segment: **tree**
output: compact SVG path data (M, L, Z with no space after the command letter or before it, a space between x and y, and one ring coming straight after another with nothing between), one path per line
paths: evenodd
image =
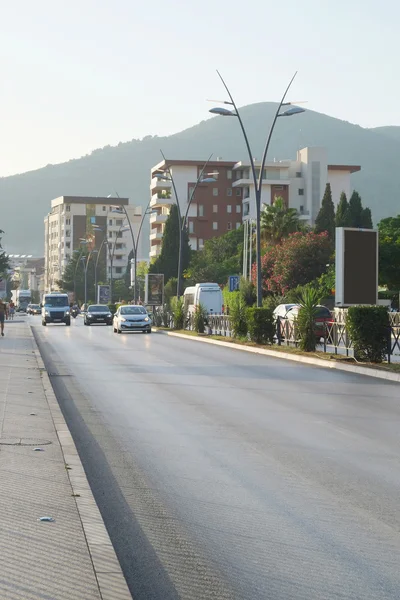
M283 295L289 290L308 283L319 277L325 272L332 253L332 247L327 232L317 234L313 232L304 233L297 232L284 239L281 244L270 247L262 258L263 286L265 290ZM253 279L255 281L256 265L253 265Z
M379 280L380 284L386 286L390 290L400 290L400 215L384 219L378 223L379 237Z
M352 227L357 228L361 227L363 210L361 198L357 191L353 191L352 195L349 202L348 215L348 227Z
M367 229L373 229L372 217L371 210L367 207L363 208L361 218L361 227Z
M341 192L340 199L337 208L336 212L335 223L336 227L348 227L349 217L349 204L345 192Z
M327 182L324 195L321 203L321 207L315 221L315 233L321 233L326 231L330 240L333 241L335 238L335 209L334 204L332 199L332 195L330 183Z
M68 291L76 291L76 300L82 302L84 301L85 294L84 285L84 267L88 254L86 249L83 249L83 252L77 251L73 253L64 270L63 275L61 280L57 281L57 285L63 290ZM88 299L94 299L95 297L94 283L95 279L94 275L96 255L93 255L89 262L87 273L87 295Z
M210 239L205 242L203 250L193 253L192 259L186 272L185 277L194 283L203 282L215 282L221 284L226 284L229 275L239 274L242 270L243 250L243 226L238 229L232 230L221 236L215 237Z
M165 225L163 236L161 253L150 266L149 273L160 273L164 274L164 282L167 283L171 277L177 277L178 271L179 242L180 230L180 225L177 206L173 204L171 210ZM190 260L191 252L188 233L186 228L184 228L182 239L182 273L188 267Z
M7 255L2 248L1 241L1 236L4 232L4 231L0 229L0 274L5 274L8 269L10 268L8 256Z
M301 229L301 225L298 214L296 209L292 208L287 208L282 197L277 197L272 205L264 205L265 207L261 214L261 229L264 240L272 244L280 243L282 239L292 233Z

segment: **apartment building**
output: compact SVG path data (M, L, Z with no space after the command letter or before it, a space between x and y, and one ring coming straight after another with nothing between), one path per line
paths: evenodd
M190 244L193 250L202 249L206 240L241 226L242 222L242 187L233 188L233 172L234 162L217 160L209 162L204 172L203 178L214 179L215 181L201 183L197 186L193 200L189 208L187 222ZM197 180L204 167L204 161L188 160L167 160L155 165L151 170L151 178L150 191L151 196L150 207L152 211L150 217L150 258L157 257L161 251L164 229L171 207L176 201L172 184L170 180L164 179L169 177L169 168L173 177L181 209L182 217L185 213Z
M124 206L128 214L135 237L137 235L142 215L142 208L130 206L128 198L108 197L62 196L51 201L51 211L44 219L45 239L45 278L44 285L45 291L57 290L57 282L62 278L63 272L74 251L82 247L82 240L89 249L99 251L102 247L102 255L108 276L111 274L110 252L107 252L105 241L106 239L113 257L113 279L122 277L126 269L129 253L133 247L131 234L130 230L124 230L127 221L124 215L115 212L115 206Z
M321 147L307 147L298 151L296 160L283 160L268 162L264 168L261 203L268 205L273 204L275 197L282 197L286 206L297 209L301 219L312 225L319 211L327 182L331 184L333 202L336 206L343 190L349 198L352 191L351 175L362 168L356 165L328 164L326 149ZM249 161L240 161L233 166L233 176L232 189L241 189L243 205L243 219L256 220L255 190ZM261 166L260 161L255 161L256 175L259 176Z

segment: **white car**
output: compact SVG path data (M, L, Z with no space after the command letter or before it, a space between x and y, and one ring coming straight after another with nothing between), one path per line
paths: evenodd
M140 331L144 333L151 333L151 328L152 322L145 308L141 305L124 305L119 307L113 318L113 327L114 333L120 334L124 331Z
M289 312L290 312L293 307L297 306L299 305L293 304L280 304L274 309L273 314L274 320L277 321L278 317L282 317L283 318L287 317L288 313Z

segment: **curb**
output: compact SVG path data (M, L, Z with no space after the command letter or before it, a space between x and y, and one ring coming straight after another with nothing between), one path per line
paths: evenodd
M96 502L93 495L76 447L53 390L52 385L32 331L31 326L28 326L30 336L33 340L35 348L34 352L38 367L42 375L42 384L64 458L64 462L69 468L67 472L89 551L100 594L101 600L132 600L132 596L129 590L113 546Z
M389 381L400 383L400 373L393 373L386 371L354 365L342 364L334 360L328 360L290 354L267 349L244 346L240 346L229 342L208 339L204 337L189 336L184 334L165 331L154 328L157 333L173 337L178 337L183 339L226 347L235 350L247 352L287 360L293 361L325 368L340 370L355 374L364 375L369 377L373 377Z

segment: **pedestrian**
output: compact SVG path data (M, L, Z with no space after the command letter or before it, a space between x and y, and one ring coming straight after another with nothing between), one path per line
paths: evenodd
M4 337L4 323L5 319L8 314L7 306L3 299L0 298L0 326L1 336Z
M15 305L13 301L11 300L9 304L9 316L10 320L12 320L14 319L15 309Z

